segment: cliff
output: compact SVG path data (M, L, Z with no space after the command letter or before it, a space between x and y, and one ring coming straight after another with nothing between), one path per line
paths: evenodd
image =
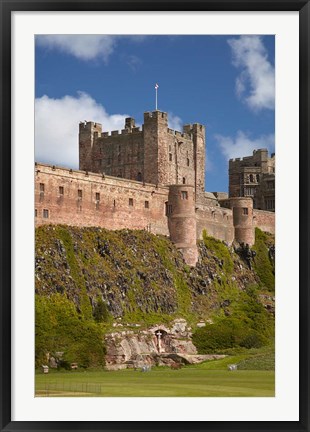
M146 328L159 323L168 324L178 318L184 318L195 329L199 322L207 323L222 318L245 314L243 306L247 304L249 299L255 298L255 302L260 305L258 314L272 316L274 311L274 259L269 252L274 240L272 236L264 234L258 230L254 247L256 251L255 257L249 257L246 251L228 247L204 233L204 240L198 244L199 260L194 269L186 265L181 254L165 236L156 236L145 231L110 231L99 228L79 228L64 226L41 226L36 229L36 284L35 288L37 301L36 329L37 341L45 335L47 342L41 346L36 346L38 362L43 352L56 350L65 352L65 342L60 350L55 341L59 326L55 324L53 340L48 329L43 332L42 327L49 320L55 322L50 304L58 311L60 302L72 319L71 325L76 329L83 324L83 333L87 340L87 327L98 342L96 354L92 361L85 361L85 365L96 364L102 354L99 348L100 331L120 325ZM66 317L61 315L64 326L63 333L69 338L69 327L65 328ZM73 354L70 359L75 359Z

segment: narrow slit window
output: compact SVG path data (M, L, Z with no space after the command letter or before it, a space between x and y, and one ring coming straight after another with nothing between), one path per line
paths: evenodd
M145 201L145 208L148 209L149 209L149 201Z
M129 198L129 206L133 206L133 199L131 198Z
M80 189L78 189L78 198L81 199L82 199L82 190Z
M59 186L59 195L62 196L64 195L64 187L63 186Z

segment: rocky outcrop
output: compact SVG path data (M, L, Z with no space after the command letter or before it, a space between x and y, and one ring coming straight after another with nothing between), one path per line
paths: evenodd
M157 325L145 330L123 330L107 334L105 338L106 352L106 369L111 370L126 368L139 368L148 365L167 365L171 366L177 364L192 364L207 360L224 357L226 356L208 355L198 355L196 349L191 340L191 330L185 319L175 319L169 327L162 325Z

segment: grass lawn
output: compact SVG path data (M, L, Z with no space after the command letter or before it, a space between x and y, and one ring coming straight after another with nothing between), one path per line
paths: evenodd
M104 371L85 371L55 372L44 375L40 373L36 374L36 397L78 396L89 397L89 396L102 397L145 397L149 396L168 397L189 397L193 396L200 397L274 397L274 370L243 370L231 371L214 369L216 361L206 363L197 367L187 367L177 370L172 370L168 368L154 368L149 372L145 372L130 370L124 370L112 372ZM218 366L223 367L224 363Z

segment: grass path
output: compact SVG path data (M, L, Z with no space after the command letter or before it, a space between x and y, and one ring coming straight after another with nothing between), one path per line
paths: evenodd
M230 372L226 370L217 370L185 367L179 370L173 370L166 368L155 368L149 372L143 373L139 371L127 370L112 372L103 371L69 372L57 372L46 375L36 374L36 396L40 397L75 396L81 396L88 397L92 396L115 397L192 397L274 397L274 371L250 370L241 370Z

